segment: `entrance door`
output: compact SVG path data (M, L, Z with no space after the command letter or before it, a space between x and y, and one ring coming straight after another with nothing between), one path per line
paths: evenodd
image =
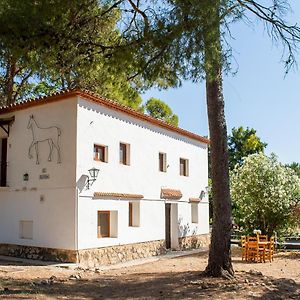
M7 168L7 139L0 139L0 186L4 187L5 186L6 186Z
M166 203L165 206L165 233L166 249L170 249L171 247L171 205L170 203Z

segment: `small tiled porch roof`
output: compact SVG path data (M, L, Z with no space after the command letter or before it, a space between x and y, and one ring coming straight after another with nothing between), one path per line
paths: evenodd
M132 194L124 193L106 192L95 192L94 195L94 197L101 198L111 198L128 199L143 199L144 197L143 195L139 194Z
M189 198L189 202L192 203L198 203L202 200L199 198Z
M179 199L183 197L181 196L183 196L181 191L176 189L174 189L162 188L161 191L161 199Z

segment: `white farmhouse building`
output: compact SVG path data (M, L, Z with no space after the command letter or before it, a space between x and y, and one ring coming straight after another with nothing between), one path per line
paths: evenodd
M1 163L0 184L0 254L50 260L77 262L92 264L106 264L163 253L167 248L176 249L204 246L209 243L209 207L206 189L208 184L207 139L184 130L177 128L89 92L76 89L55 94L48 97L30 100L0 108L0 157Z

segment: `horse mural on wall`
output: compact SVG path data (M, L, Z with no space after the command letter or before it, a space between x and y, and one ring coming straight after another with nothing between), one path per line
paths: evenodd
M60 147L59 143L61 134L61 129L55 126L48 127L44 128L38 126L35 120L33 115L30 115L29 121L27 126L28 127L26 128L31 130L33 139L29 147L28 154L28 156L31 160L33 157L32 152L33 146L35 150L36 160L36 164L39 164L39 157L38 144L41 142L45 142L47 141L49 146L49 150L48 161L52 161L53 149L55 148L57 151L57 163L61 163Z

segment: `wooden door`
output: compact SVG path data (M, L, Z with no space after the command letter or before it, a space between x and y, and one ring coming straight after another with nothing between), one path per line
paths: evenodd
M170 203L166 203L165 206L165 233L166 249L170 249L171 247L171 205Z

